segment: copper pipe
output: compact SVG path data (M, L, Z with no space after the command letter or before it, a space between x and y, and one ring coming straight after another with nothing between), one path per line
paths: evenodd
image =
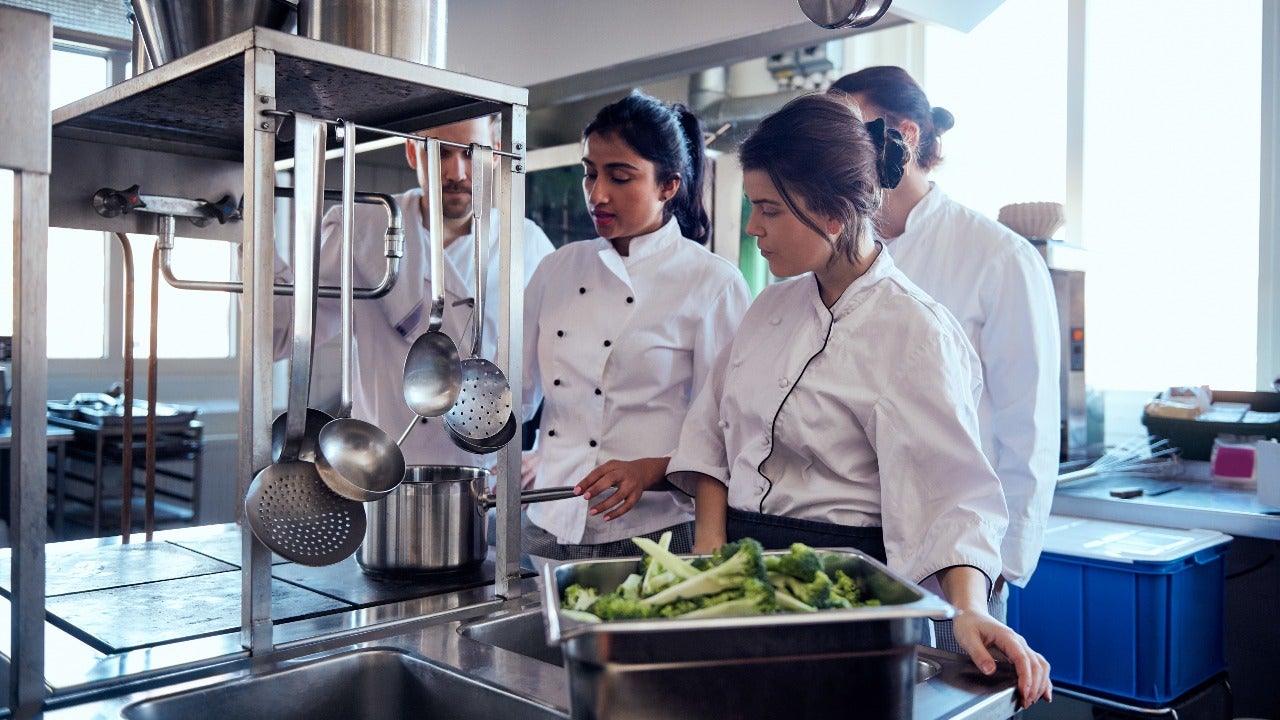
M124 325L124 361L123 386L124 400L122 441L121 538L123 545L130 542L131 527L133 454L132 449L133 429L134 377L133 328L134 318L134 265L131 243L125 232L114 233L122 246L125 292Z
M151 542L154 533L155 510L156 445L157 441L156 422L158 371L158 323L160 267L161 251L159 241L154 248L151 268L149 350L147 370L147 389L148 403L146 421L146 455L144 523L146 541ZM162 235L171 240L173 236L174 226L174 216L162 216L159 221Z

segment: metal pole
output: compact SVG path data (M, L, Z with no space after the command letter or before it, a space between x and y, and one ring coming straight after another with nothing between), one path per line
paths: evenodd
M260 113L275 108L275 53L252 47L245 54L244 101L244 177L245 198L241 266L244 291L241 304L239 348L240 370L240 416L238 497L241 502L240 522L242 534L242 616L241 637L243 646L255 655L267 654L273 647L271 616L271 552L254 536L243 515L243 500L253 475L270 462L270 435L272 400L274 246L275 124Z
M46 328L47 258L51 156L50 77L53 26L48 15L0 6L0 69L5 74L6 101L0 105L0 127L10 136L0 146L0 168L14 169L13 312L13 344L12 439L10 465L10 534L12 541L10 612L11 630L8 705L13 718L38 715L45 697L44 666L45 557L47 496L47 332Z

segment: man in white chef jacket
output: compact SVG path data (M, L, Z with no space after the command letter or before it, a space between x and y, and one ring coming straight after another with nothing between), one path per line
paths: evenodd
M428 327L434 279L429 265L426 143L405 141L406 161L416 172L419 186L394 196L403 215L405 249L398 282L383 298L353 301L353 417L373 423L396 439L415 417L403 399L403 368L410 346ZM468 149L441 144L445 261L445 311L443 331L454 340L465 358L470 349L475 276L471 189L471 157ZM356 204L354 246L354 282L357 287L377 286L385 270L386 213L380 205ZM484 457L461 450L448 438L442 418L422 419L401 446L407 465L427 464L485 466ZM485 303L482 356L492 359L496 353L499 311L499 217L496 210L491 213L487 267L486 297L495 301ZM500 149L496 115L442 126L419 134L462 145L481 144ZM335 286L339 284L342 210L334 206L323 219L319 263L321 284ZM542 258L554 250L544 232L529 219L523 219L523 237L525 285ZM316 343L336 337L340 331L339 300L320 297L317 308ZM275 300L275 357L288 356L292 299L278 296ZM286 267L277 275L280 282L292 282L292 274Z

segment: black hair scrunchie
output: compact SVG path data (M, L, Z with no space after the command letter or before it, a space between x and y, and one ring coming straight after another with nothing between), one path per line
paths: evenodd
M897 187L903 177L908 155L908 148L900 132L887 126L883 118L879 118L865 125L877 150L877 159L876 163L879 183L884 189L892 189Z

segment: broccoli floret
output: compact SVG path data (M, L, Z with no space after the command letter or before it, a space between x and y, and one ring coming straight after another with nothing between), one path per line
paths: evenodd
M562 609L561 614L563 617L581 622L592 623L598 623L602 620L597 616L588 612L571 609Z
M708 570L701 572L641 601L649 606L660 606L682 598L694 598L706 595L711 595L734 589L741 588L747 579L754 578L763 581L767 580L763 557L763 551L759 543L749 538L740 542L738 551L722 563Z
M603 620L641 619L655 616L656 614L653 608L637 599L625 597L619 593L610 593L599 597L588 611Z
M812 582L806 583L796 578L784 575L786 588L789 593L806 604L819 609L824 609L832 607L832 597L833 583L824 571L817 571Z
M653 541L644 537L636 537L631 540L642 549L651 558L650 562L657 561L664 571L670 571L682 579L687 579L699 573L690 563L670 552Z
M679 579L671 570L666 570L658 560L651 554L646 554L643 559L644 573L641 585L641 593L647 596L655 593L666 587L675 584ZM660 536L657 546L664 551L668 551L672 537L671 531L666 531Z
M769 571L780 573L796 578L806 583L812 582L816 573L823 569L821 559L813 548L801 543L793 543L790 547L789 552L784 555L771 555L766 557L766 566Z
M874 598L864 599L864 592L858 581L851 577L842 570L836 570L831 592L833 599L839 597L849 604L845 607L870 606L877 606L881 604L879 600Z
M587 611L590 607L598 598L598 594L595 588L585 587L579 584L572 584L565 589L564 594L564 600L562 603L562 608L568 610L583 611Z
M778 611L783 612L817 612L817 608L802 602L784 589L775 589L775 599Z
M640 575L632 573L618 587L614 592L625 598L631 600L640 600L642 579Z
M724 593L708 597L701 608L686 613L680 617L691 618L724 617L769 614L777 610L774 588L768 583L750 576L743 583L741 592Z

